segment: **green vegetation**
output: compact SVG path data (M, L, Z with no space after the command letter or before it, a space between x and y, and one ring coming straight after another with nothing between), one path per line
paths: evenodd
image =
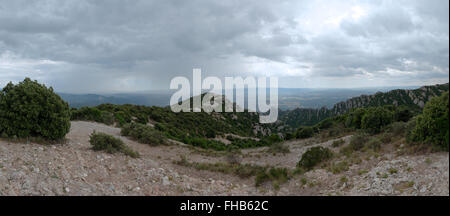
M383 107L372 107L367 109L361 120L361 128L373 134L376 134L380 132L384 126L386 126L393 122L394 118L394 113L391 111Z
M438 97L432 98L425 106L422 114L417 117L415 123L415 127L410 135L410 140L418 142L423 142L431 144L435 149L449 151L449 92L446 93Z
M313 147L309 149L302 155L300 160L298 163L298 167L301 167L307 170L309 170L313 168L320 163L329 160L333 155L332 151L327 148L325 148L320 146L318 147Z
M37 81L33 81L28 78L16 85L10 83L0 91L0 133L2 137L11 138L17 138L40 137L50 140L56 140L64 138L69 131L70 127L70 112L68 104L64 101L56 94L54 93L52 87L48 88L44 85L39 84Z
M115 118L113 114L107 111L102 111L94 107L83 107L79 109L72 109L71 112L71 120L93 121L96 122L103 123L107 125L111 125L115 123Z
M348 154L350 154L355 151L359 151L359 150L363 149L366 143L369 139L369 138L368 134L362 133L361 133L353 136L350 141L349 145L346 146L341 149L341 153Z
M216 163L208 163L188 162L186 158L182 157L179 161L174 161L175 164L182 166L194 168L198 170L202 170L214 172L218 172L228 174L233 174L242 178L249 178L253 176L255 177L255 186L259 186L266 182L273 182L274 186L284 183L288 181L290 175L288 169L284 168L264 167L255 165L245 164Z
M256 176L258 173L262 172L267 168L263 167L254 165L240 164L218 163L206 163L188 162L186 158L182 156L181 160L173 162L176 164L182 166L194 168L200 170L202 170L214 172L218 172L228 174L233 174L238 176L242 178L248 178L252 176Z
M340 173L348 170L350 165L349 166L349 162L348 162L344 160L345 161L339 161L341 162L334 163L329 166L328 171L332 172L334 174L338 174Z
M287 169L285 168L271 168L258 173L255 178L255 186L259 186L266 182L273 182L273 184L275 188L279 188L280 187L276 185L282 184L288 181L289 179L289 173Z
M342 146L344 143L345 145L345 141L342 139L337 140L333 141L332 145L330 145L334 148Z
M144 144L148 144L154 146L167 144L167 138L160 132L149 126L138 123L130 123L124 125L121 130L121 135L124 136L130 137L135 140L139 142Z
M285 154L290 153L290 150L288 146L283 144L284 143L275 143L271 145L270 144L268 151L268 152L273 153L280 153Z
M401 121L405 122L421 110L420 101L425 102L434 96L440 96L444 92L449 90L449 83L440 85L426 86L413 90L403 90L399 89L390 91L384 93L380 92L373 95L363 95L349 99L349 100L335 104L331 109L324 108L318 109L306 109L300 108L289 111L284 111L280 112L280 120L293 128L297 128L300 126L310 126L315 125L325 119L337 116L351 112L354 108L382 107L386 105L399 108L394 114L394 121ZM356 126L361 126L362 113L354 113L355 115L349 123ZM358 112L362 112L365 110L361 110Z
M367 143L366 146L368 149L374 150L372 151L377 152L382 148L382 143L380 139L376 137L371 138Z
M348 113L344 115L345 121L345 125L352 128L357 129L361 129L372 134L376 134L381 132L384 128L394 122L407 122L412 116L414 112L413 110L407 107L403 106L398 107L390 105L384 105L386 106L376 107L360 108L353 110Z
M125 130L125 134L128 134L132 125L131 130L137 130L148 133L141 136L137 131L129 135L123 135L132 137L138 141L145 143L160 143L161 139L170 138L187 144L201 148L222 151L233 149L250 148L266 146L270 146L271 144L283 141L278 135L274 134L268 136L264 136L260 133L255 135L253 131L253 126L258 125L265 130L274 125L259 124L259 118L258 114L246 111L241 113L213 113L199 112L175 113L171 111L170 107L151 107L131 105L123 105L103 104L96 107L85 107L78 109L72 109L71 116L71 120L83 120L99 122L110 125L116 124ZM221 142L211 139L226 134L233 134L249 138L230 138L232 145L227 145ZM143 125L151 122L154 126L154 131L148 128L144 129ZM150 134L157 137L152 139ZM135 125L140 123L140 127ZM253 139L257 137L261 140Z
M389 171L390 174L392 175L397 173L398 171L398 170L394 168L390 168Z
M363 108L359 108L349 112L346 116L345 124L347 127L351 127L357 129L361 129L361 125L363 116L365 115L367 110Z
M311 127L302 127L298 128L296 133L296 137L300 139L309 138L313 136L314 134L314 129Z
M442 99L438 102L437 98L426 104L423 114L414 119L414 115L420 113L420 107L416 99L425 100L433 95L442 95L442 90L448 90L448 84L429 86L409 91L399 90L367 96L363 95L335 105L332 109L303 109L279 113L284 125L296 125L301 118L303 126L294 131L288 127L279 127L281 124L259 124L258 114L246 111L241 113L234 112L230 113L183 112L177 113L172 112L169 107L150 107L130 105L119 105L105 104L94 107L86 107L79 109L72 109L71 120L84 120L100 122L110 125L116 124L128 131L133 124L141 124L138 128L134 125L131 130L140 130L129 136L141 142L148 143L161 143L164 137L176 140L196 147L221 151L229 151L235 149L251 148L269 146L269 152L276 153L287 153L288 149L281 144L282 140L277 134L281 131L285 140L296 138L303 139L312 137L320 133L322 139L337 138L355 131L377 135L377 139L368 140L369 134L354 137L348 146L345 146L342 150L347 153L364 149L379 150L382 144L391 142L393 138L397 140L408 135L408 140L416 143L427 142L441 149L448 150L448 123L444 123L448 118L448 100ZM212 138L223 136L227 134L234 134L247 138L226 137L232 143L228 145ZM273 134L265 135L261 132L270 129ZM338 147L344 143L337 141L331 146ZM143 128L149 122L154 126L154 128ZM350 109L354 104L358 104L358 108ZM255 135L255 126L260 128ZM141 135L141 131L147 131L145 135Z
M117 152L121 152L131 157L135 158L139 157L139 154L131 149L131 148L125 145L123 141L110 135L103 133L98 133L94 131L95 132L91 134L89 142L92 146L93 151L104 151L112 154Z

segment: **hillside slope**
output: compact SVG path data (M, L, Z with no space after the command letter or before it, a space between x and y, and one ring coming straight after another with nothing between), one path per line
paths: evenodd
M231 174L201 170L178 165L174 163L182 155L187 155L190 162L209 164L227 161L226 156L183 145L158 146L153 147L135 142L119 135L120 129L96 123L72 121L72 127L65 143L50 146L30 143L14 143L0 139L0 195L138 195L142 196L165 195L387 195L448 195L449 175L449 153L437 153L422 155L410 155L398 156L395 150L386 152L383 157L371 157L349 167L347 171L335 175L322 167L298 176L293 176L288 182L281 184L279 189L274 189L270 183L255 188L253 178L240 178ZM284 144L291 149L289 154L269 154L266 147L246 150L239 155L242 159L242 164L252 164L273 166L294 169L299 158L308 148L315 146L330 147L334 140L324 141L310 139L289 141ZM89 136L94 130L119 137L128 145L140 153L142 157L134 159L121 154L111 154L93 151L90 147ZM394 168L397 172L385 176L381 174L388 173ZM348 144L351 136L342 137ZM346 182L341 181L345 176ZM360 170L366 170L363 174Z
M317 109L297 109L289 111L280 112L280 120L290 126L295 128L302 125L307 126L313 125L327 118L343 114L355 108L388 105L404 105L414 109L422 109L425 103L435 96L439 96L443 93L449 90L449 83L445 84L441 84L429 86L424 86L420 88L412 90L404 90L400 89L394 90L384 93L380 92L373 95L362 95L358 97L354 97L343 102L337 103L330 109L325 108Z

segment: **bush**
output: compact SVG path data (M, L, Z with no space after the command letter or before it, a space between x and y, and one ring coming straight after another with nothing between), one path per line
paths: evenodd
M333 141L333 142L331 146L334 148L342 146L345 142L343 139L341 139L337 140Z
M390 143L392 140L392 136L394 136L390 133L383 133L383 134L379 136L380 141L385 144Z
M284 135L284 139L286 140L290 140L295 138L295 135L292 133L288 132Z
M414 113L409 107L403 106L398 106L400 107L396 107L394 113L394 121L408 122L414 115Z
M448 151L449 149L449 92L437 97L432 98L425 106L422 114L417 117L415 127L412 132L410 136L412 141L425 142L429 143L439 150L443 150Z
M273 134L265 138L266 141L270 143L278 143L283 141L277 134Z
M296 135L296 137L300 139L303 139L312 137L314 134L314 129L311 127L301 127L297 130Z
M325 148L320 146L318 147L313 147L309 149L302 155L301 159L298 164L298 166L304 168L308 170L311 169L318 164L327 160L331 158L333 155L332 151L327 148Z
M284 183L288 181L289 179L289 173L287 169L285 168L271 168L267 171L265 170L259 171L255 178L255 186L257 187L261 185L266 182L271 181L275 184L273 185L277 185L280 183Z
M376 138L373 138L369 140L366 145L367 147L368 148L376 152L380 150L382 145L382 141L381 143L380 139Z
M290 153L290 150L288 146L283 144L284 143L275 143L271 145L270 144L268 151L272 153L281 153L285 154Z
M363 134L358 134L353 136L350 141L349 145L345 147L341 150L344 153L351 153L355 151L358 151L364 148L365 144L368 140L369 139L367 134L361 133Z
M79 109L72 109L71 114L71 120L92 121L102 123L109 125L110 125L114 124L115 120L115 119L113 114L107 111L102 111L94 107L83 107Z
M110 135L103 133L98 133L94 131L95 132L91 134L89 141L92 146L93 151L104 151L112 154L117 152L121 152L125 154L134 158L140 157L139 156L139 154L131 149L127 146L125 145L123 141Z
M347 127L351 127L357 129L361 129L361 125L362 119L366 112L366 109L362 108L358 108L348 113L347 117L345 121L345 126Z
M122 126L126 124L131 122L132 118L131 115L128 114L123 111L119 111L114 113L114 116L117 121L120 127L121 126Z
M130 137L139 142L145 144L149 144L154 146L167 144L167 138L160 132L149 126L138 123L128 123L130 124L125 124L121 129L121 135Z
M53 92L53 89L40 84L36 81L31 81L28 77L17 85L10 83L0 91L0 132L3 136L24 138L31 137L40 137L51 140L63 139L70 129L70 112L69 105Z
M315 125L315 127L316 127L321 130L327 129L332 127L334 123L332 118L328 118L324 120Z
M237 165L241 163L242 159L240 156L240 151L238 150L232 149L228 151L226 155L225 160L230 164L237 164Z
M369 108L362 118L361 123L361 128L364 129L373 134L379 133L384 126L388 125L393 122L393 117L394 119L393 113L389 110L383 107L371 107L373 108Z
M407 123L405 122L395 122L390 125L389 124L388 131L393 134L391 135L397 136L404 135L406 133L407 127Z

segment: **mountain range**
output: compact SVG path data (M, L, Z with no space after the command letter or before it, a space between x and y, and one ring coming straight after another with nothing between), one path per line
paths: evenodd
M293 128L303 125L310 126L308 125L313 125L327 118L345 113L353 109L363 107L367 107L389 105L394 105L398 106L403 105L416 109L421 109L432 97L441 95L443 93L449 90L449 83L444 84L440 84L428 86L424 86L416 89L397 89L386 92L380 92L370 95L362 95L337 103L331 108L324 107L319 109L306 108L298 108L293 110L280 112L280 120Z

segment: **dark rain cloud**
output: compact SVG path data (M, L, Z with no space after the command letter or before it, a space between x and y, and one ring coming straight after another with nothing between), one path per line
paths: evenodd
M206 75L226 76L235 75L278 75L286 87L326 87L322 80L334 80L334 87L350 87L340 85L354 80L355 86L373 83L378 85L423 84L448 81L449 65L449 6L447 0L381 1L361 1L355 3L364 9L364 13L355 19L351 10L339 1L275 1L206 1L195 0L191 1L105 0L64 0L14 1L0 0L0 86L10 80L17 81L26 76L35 78L54 86L57 90L71 92L95 92L128 91L168 88L170 80L175 76L191 76L192 68L201 67ZM342 17L337 16L338 24L328 26L326 19L320 19L328 10L347 11ZM292 75L297 78L290 82ZM298 82L299 78L306 82Z

